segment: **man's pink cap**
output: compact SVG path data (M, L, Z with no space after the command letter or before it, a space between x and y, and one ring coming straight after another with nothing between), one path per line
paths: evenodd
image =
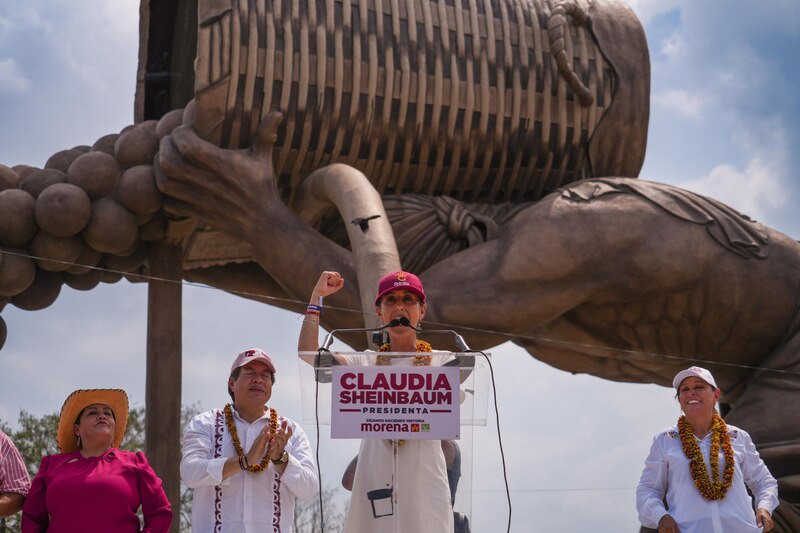
M379 283L378 293L375 300L375 305L378 306L382 297L395 290L407 290L416 294L424 304L425 300L425 295L422 283L416 275L402 271L387 274L382 278Z
M275 373L275 367L271 359L264 351L259 348L252 349L246 350L238 354L231 367L231 373L236 369L255 361L260 361L267 365L267 366L272 373Z

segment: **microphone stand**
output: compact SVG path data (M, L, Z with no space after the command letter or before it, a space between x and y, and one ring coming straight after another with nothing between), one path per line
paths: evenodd
M391 322L397 321L398 325L402 325L410 328L419 333L447 333L451 334L457 347L463 352L472 352L466 342L460 334L454 330L450 329L426 330L411 325L408 317L400 317ZM462 368L460 380L462 383L468 378L475 366L475 356L462 356L444 364L443 366L458 366Z
M329 349L333 342L335 333L346 332L363 332L372 331L377 334L377 333L389 328L400 326L408 327L419 333L447 333L451 334L457 347L463 352L471 352L471 350L462 336L456 331L451 329L425 330L411 325L410 320L406 317L399 317L379 328L349 328L335 329L329 332L318 351L315 361L315 367L317 370L317 378L318 382L329 382L327 381L320 381L319 369L322 352L326 352L331 353ZM474 367L474 356L463 356L445 364L444 366L457 366L462 367L462 372L461 381L463 382L469 375ZM337 364L333 358L328 355L329 359L326 357L326 366ZM325 376L329 380L331 376Z
M330 352L329 348L332 344L334 339L333 336L335 333L346 332L362 332L373 331L375 332L384 330L388 328L395 327L399 325L403 325L403 319L406 323L405 325L410 325L407 318L401 317L402 318L390 320L390 322L379 328L359 328L335 329L330 331L324 340L322 345L319 349L320 353L322 351Z

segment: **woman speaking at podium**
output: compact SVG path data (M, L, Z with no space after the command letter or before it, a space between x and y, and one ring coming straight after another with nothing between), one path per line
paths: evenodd
M445 459L439 440L404 440L364 439L361 444L344 532L349 533L382 533L396 531L403 533L453 533L453 516ZM425 293L421 281L413 274L401 271L386 275L380 280L375 302L377 314L385 326L394 320L418 327L426 311ZM414 366L427 366L440 363L439 358L427 342L418 339L414 328L402 324L387 328L390 341L379 348L381 352L418 352L417 356L405 357L382 356L378 353L369 354L367 362L356 355L349 359L338 355L342 364L366 364ZM344 280L339 273L326 271L322 273L311 295L309 307L301 329L298 345L299 351L317 351L319 346L319 316L322 298L337 292L344 286Z

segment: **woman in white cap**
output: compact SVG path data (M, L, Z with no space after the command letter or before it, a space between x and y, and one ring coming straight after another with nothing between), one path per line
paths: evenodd
M172 510L161 483L142 452L132 452L119 449L127 426L128 408L127 394L122 389L92 389L75 391L66 400L62 408L57 433L57 441L62 454L44 456L23 508L22 533L90 533L126 532L167 533L172 519ZM141 507L144 523L142 529L137 511Z
M772 513L778 504L777 483L758 454L751 438L745 431L725 423L714 407L721 395L712 374L704 368L694 366L678 373L672 381L683 413L678 424L659 433L655 437L637 489L637 509L640 521L645 527L657 528L659 533L743 533L769 531L773 528ZM752 500L747 491L747 486L752 491L756 504L754 513Z
M408 440L364 439L361 444L352 487L352 495L344 529L345 533L383 533L398 530L402 533L452 533L455 529L445 457L439 440ZM380 280L375 300L376 312L384 325L395 319L402 319L412 326L402 325L386 328L390 341L380 347L380 351L420 353L411 357L391 357L375 353L364 356L351 356L339 362L354 365L392 365L417 366L440 365L445 361L445 356L433 353L430 344L417 338L416 330L427 310L423 285L416 275L401 271L388 274ZM313 290L298 342L299 351L318 351L319 318L322 299L340 290L344 285L344 279L336 272L322 272Z

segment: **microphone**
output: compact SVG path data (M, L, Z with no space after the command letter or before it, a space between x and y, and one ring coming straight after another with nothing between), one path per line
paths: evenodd
M461 335L454 330L446 329L448 330L424 330L425 333L449 333L453 335L456 346L463 352L470 351L469 347ZM412 326L408 318L404 316L392 320L389 324L379 329L384 329L388 327L392 327L400 325L410 328L419 333L423 333L423 329L421 328Z
M390 323L394 322L398 322L399 323L395 325L400 325L411 328L412 329L417 332L422 332L422 329L417 327L412 326L408 318L406 317L400 317L396 319L393 319Z
M328 351L333 341L333 334L341 332L354 332L381 331L390 328L400 326L408 327L419 333L448 333L453 335L454 341L457 347L463 352L472 351L459 333L452 329L432 330L425 330L411 325L410 320L406 317L402 316L391 320L390 322L379 328L363 328L335 329L330 332L326 337L321 348L322 351Z
M402 325L406 325L410 327L410 323L407 318L401 317L398 319L393 319L388 323L379 328L343 328L331 330L324 340L320 350L324 351L328 351L333 342L334 339L333 334L341 332L357 332L380 331L385 329ZM402 324L404 320L406 324Z
M329 349L333 342L335 333L342 332L372 332L377 333L388 328L395 327L403 325L403 318L410 327L410 323L407 318L402 317L399 319L394 319L379 328L343 328L331 330L325 338L315 358L314 366L316 370L316 381L320 383L329 383L331 379L330 374L330 370L324 370L321 368L333 366L339 364L331 355ZM329 352L325 356L321 352Z

